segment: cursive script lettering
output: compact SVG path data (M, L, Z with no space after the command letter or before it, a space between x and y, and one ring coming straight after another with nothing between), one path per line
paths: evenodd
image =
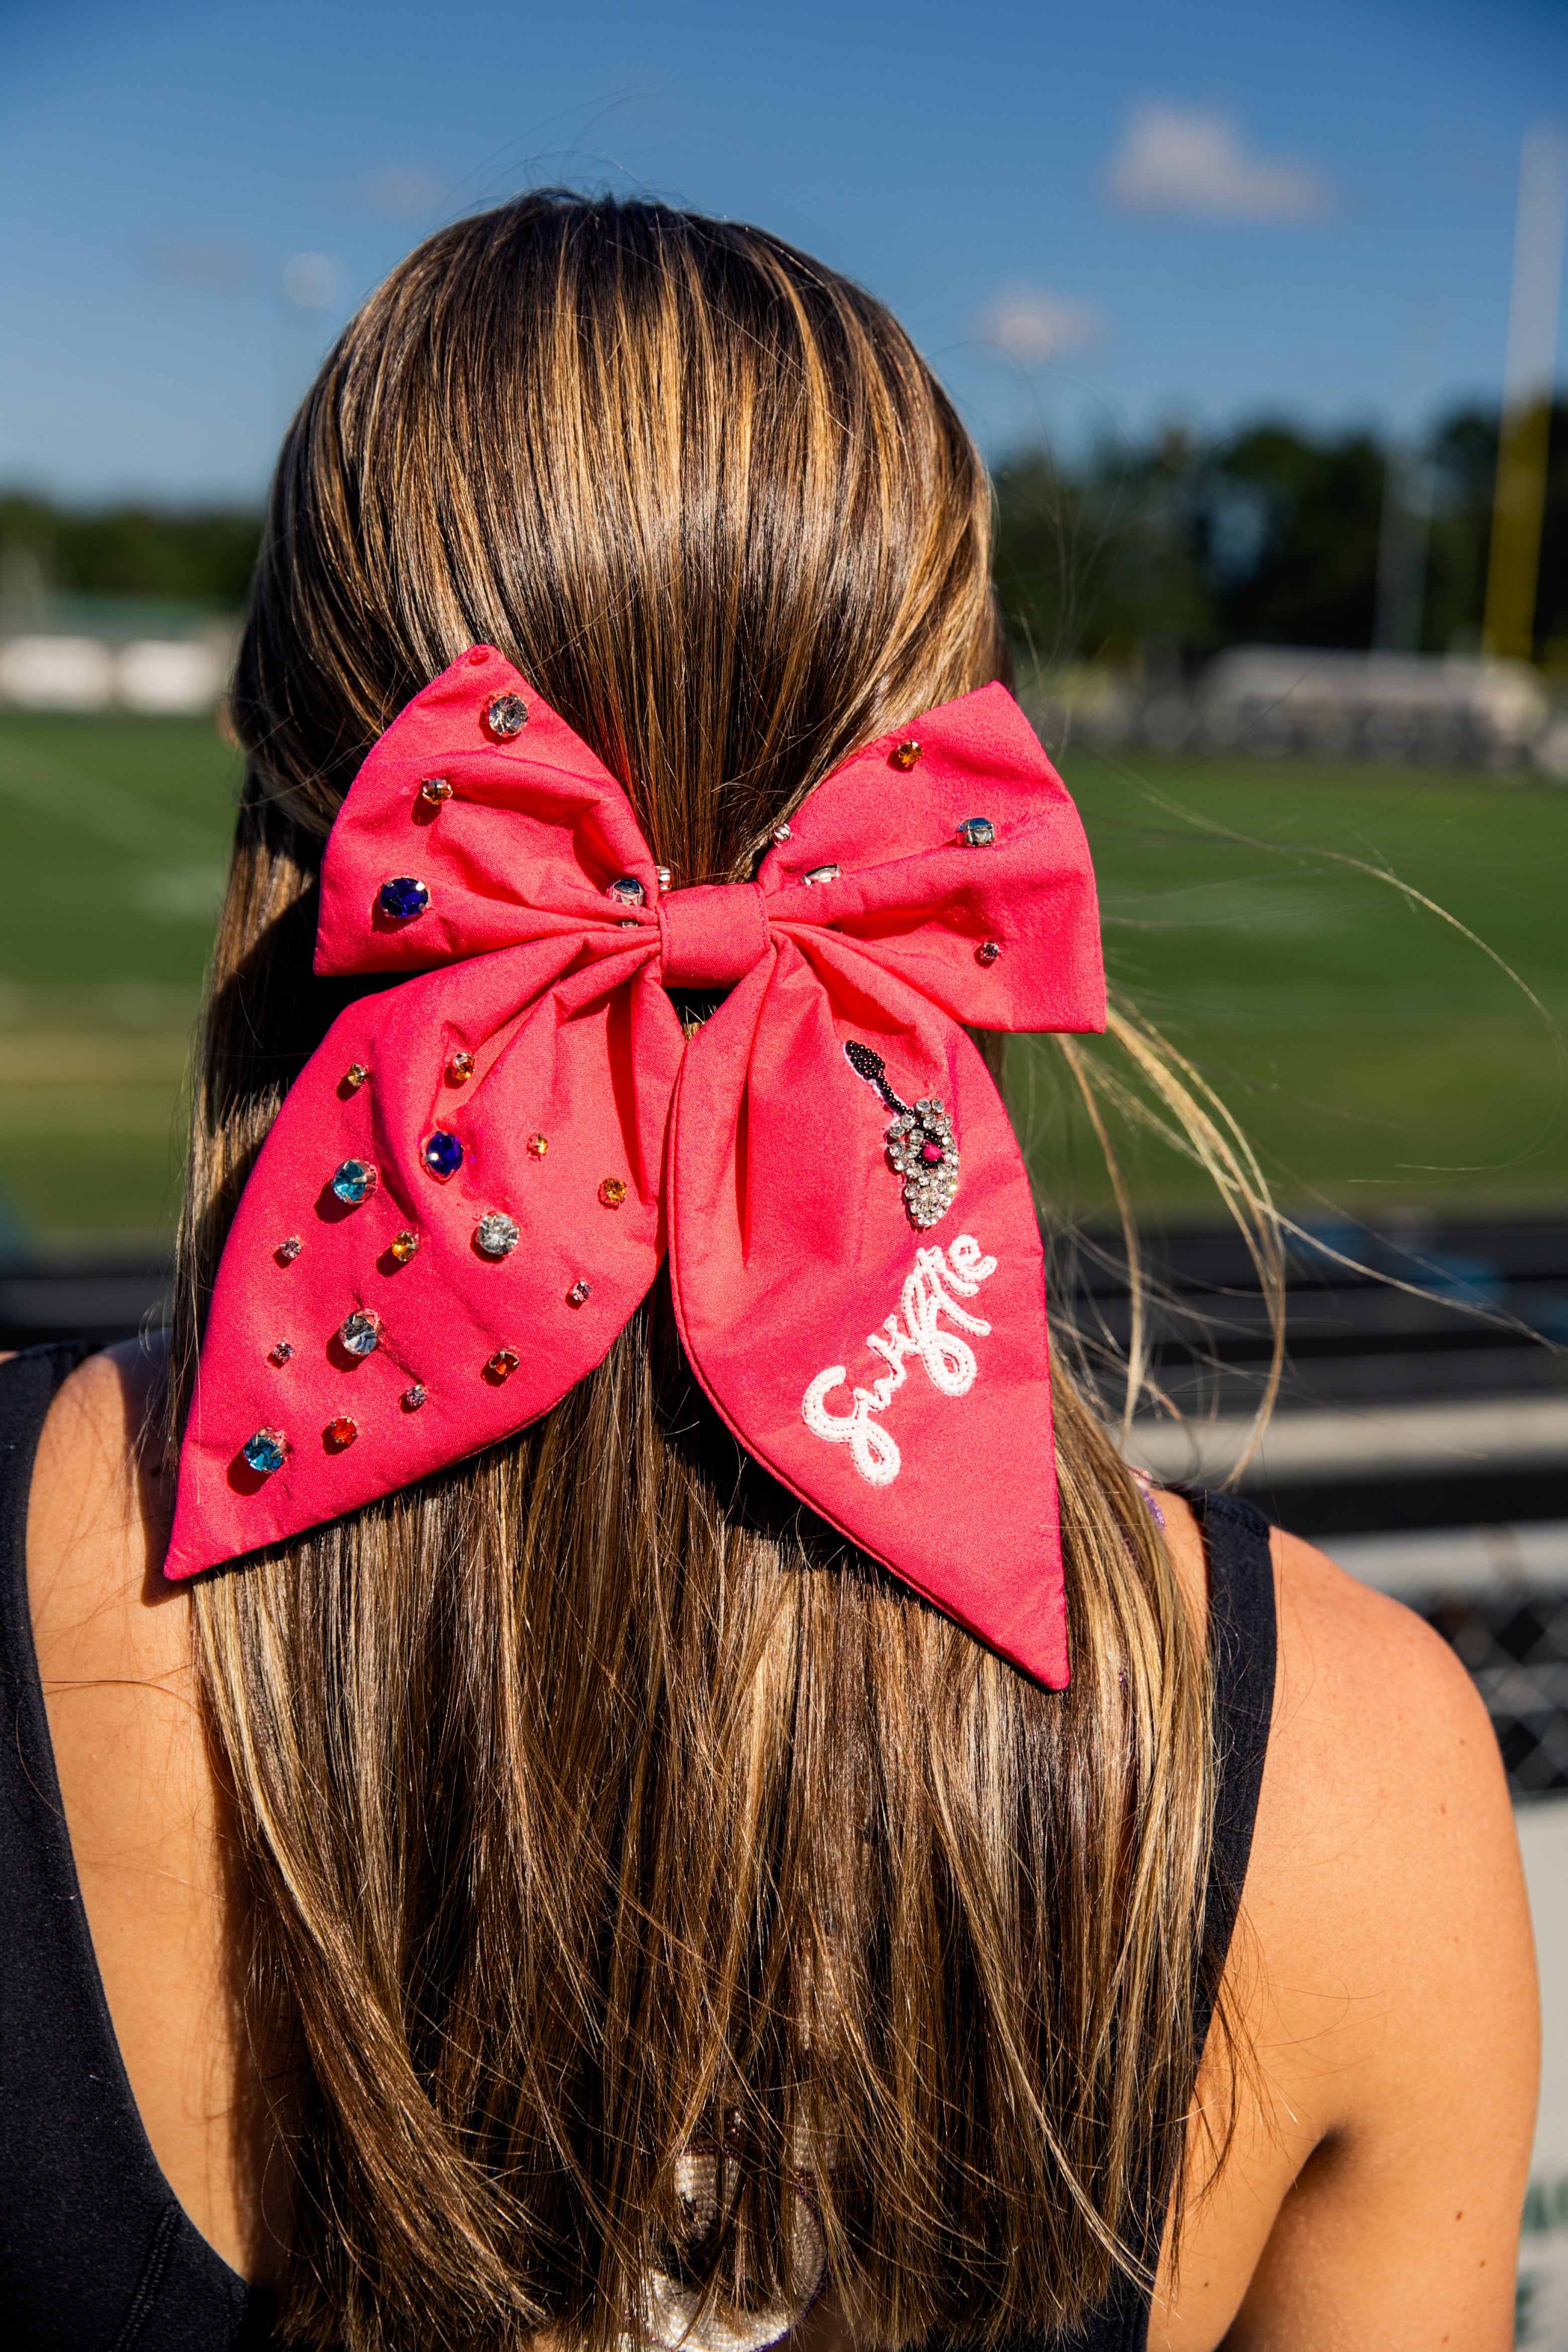
M831 1412L826 1399L847 1380L845 1365L830 1366L813 1379L803 1399L803 1417L808 1429L828 1443L847 1444L856 1471L871 1485L886 1486L898 1476L902 1462L895 1439L879 1418L908 1376L904 1359L917 1355L932 1384L945 1396L961 1397L973 1384L978 1370L974 1350L959 1333L985 1337L993 1327L958 1304L958 1298L971 1298L996 1269L996 1259L984 1255L974 1237L963 1234L953 1238L945 1255L942 1247L921 1248L902 1290L900 1312L888 1317L881 1330L868 1336L867 1344L889 1367L867 1387L855 1387L849 1412ZM942 1328L941 1316L957 1329Z

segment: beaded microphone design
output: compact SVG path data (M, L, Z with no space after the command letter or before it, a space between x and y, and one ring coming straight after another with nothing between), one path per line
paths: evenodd
M889 1161L903 1180L904 1204L912 1223L922 1231L938 1222L953 1202L957 1190L960 1157L952 1122L942 1097L922 1098L912 1106L904 1103L886 1081L884 1058L856 1040L847 1040L844 1054L858 1075L872 1086L895 1117L886 1132Z

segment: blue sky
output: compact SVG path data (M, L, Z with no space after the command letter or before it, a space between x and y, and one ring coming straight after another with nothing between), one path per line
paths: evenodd
M548 8L476 0L459 12L403 0L0 0L0 478L83 499L128 489L178 499L258 493L287 415L337 326L399 256L441 221L543 178L652 194L764 224L872 287L909 325L992 457L1044 431L1069 440L1182 415L1209 429L1268 409L1316 422L1420 422L1451 399L1496 396L1501 375L1520 139L1532 121L1568 118L1568 8L1559 0L1139 0L1121 5L785 0L766 7L607 0Z

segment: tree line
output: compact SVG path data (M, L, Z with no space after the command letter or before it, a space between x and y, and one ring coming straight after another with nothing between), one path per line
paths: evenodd
M1040 449L1024 452L997 469L997 586L1012 639L1026 660L1154 662L1190 670L1225 646L1251 643L1364 649L1378 640L1381 600L1384 644L1437 653L1479 650L1499 438L1498 413L1468 406L1449 415L1419 449L1391 448L1367 430L1314 435L1284 421L1260 420L1212 441L1173 427L1141 446L1103 443L1073 467ZM1568 666L1568 406L1553 407L1535 628L1537 653L1555 669Z
M1021 451L997 468L996 584L1011 637L1025 664L1088 661L1190 670L1225 646L1245 642L1363 648L1381 638L1429 651L1475 650L1479 645L1499 431L1497 413L1468 406L1448 415L1419 449L1392 449L1368 430L1315 435L1286 421L1263 419L1211 440L1174 426L1141 444L1103 442L1070 465L1043 447ZM79 509L33 494L0 494L0 603L12 627L50 594L153 597L235 610L243 603L261 528L258 514L243 506L183 511L140 502ZM1568 667L1568 406L1552 410L1548 488L1535 628L1538 653L1553 670ZM1389 602L1390 564L1404 571L1404 593Z

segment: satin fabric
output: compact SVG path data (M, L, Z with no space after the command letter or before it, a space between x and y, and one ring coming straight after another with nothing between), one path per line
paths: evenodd
M1041 1246L1027 1175L996 1088L964 1029L1095 1031L1104 1026L1103 981L1092 867L1078 814L1016 704L999 685L961 698L858 751L815 790L746 885L664 884L624 792L600 761L496 650L477 646L417 696L375 744L343 803L324 855L316 971L409 977L350 1006L290 1089L244 1192L218 1271L186 1438L167 1574L182 1578L299 1534L503 1439L548 1409L601 1360L668 1256L681 1339L700 1383L746 1450L813 1510L1019 1666L1054 1687L1068 1680ZM847 1040L874 1051L899 1101L942 1100L959 1150L957 1197L934 1225L916 1228L884 1145L891 1111L844 1054ZM668 990L729 990L689 1043ZM352 1159L375 1168L374 1189L356 1206L333 1192L333 1171ZM475 1234L492 1212L512 1220L521 1238L504 1256L486 1255ZM427 900L411 918L383 910L384 883L421 882ZM356 1308L379 1318L374 1349L356 1357L341 1335ZM264 1429L281 1440L281 1468L252 1468L245 1444ZM432 1135L456 1137L462 1163L444 1179L429 1164ZM527 724L508 739L489 716L520 696ZM978 816L994 835L976 846L960 829Z

